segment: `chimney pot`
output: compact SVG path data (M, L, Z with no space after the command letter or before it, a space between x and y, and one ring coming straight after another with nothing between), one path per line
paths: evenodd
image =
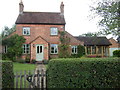
M64 15L64 5L62 1L60 7L61 15Z
M20 0L19 7L19 14L22 14L24 10L24 6L22 0Z

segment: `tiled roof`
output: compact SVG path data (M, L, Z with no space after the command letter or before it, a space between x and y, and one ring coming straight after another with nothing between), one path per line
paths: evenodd
M58 13L46 12L23 12L23 14L19 14L19 15L16 21L16 24L51 24L64 25L65 24L65 20L63 15L60 14L62 13Z
M78 36L80 37L76 37L77 39L84 42L84 45L97 45L100 46L98 45L103 46L106 45L104 46L110 45L111 45L111 44L107 38L105 37L84 37Z

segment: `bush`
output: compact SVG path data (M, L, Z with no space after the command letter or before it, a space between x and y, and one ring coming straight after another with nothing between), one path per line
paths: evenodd
M13 67L13 63L10 61L0 61L0 62L2 65L2 88L14 88L14 78Z
M85 50L84 46L80 45L78 45L78 47L77 54L73 54L72 53L71 58L79 58L83 56L84 54L85 56Z
M116 50L113 52L113 56L116 57L120 57L120 50Z
M26 64L27 63L30 63L30 55L27 55L25 59Z
M36 63L36 60L34 59L30 62L34 64Z
M16 62L21 63L25 63L25 60L21 59L20 60L16 60Z
M92 59L94 58L86 59L76 59L72 58L70 59L58 59L50 60L48 65L47 72L47 84L48 88L119 88L120 86L120 60L119 62L118 58L112 59L114 58L105 58L107 59L100 58Z
M9 60L9 59L6 54L2 54L2 59L5 60Z
M49 60L43 60L43 64L48 64Z

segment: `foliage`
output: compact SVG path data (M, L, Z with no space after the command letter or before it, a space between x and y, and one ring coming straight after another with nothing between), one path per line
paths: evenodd
M120 29L119 28L120 22L119 18L120 20L120 2L113 2L113 0L104 0L96 2L97 3L97 7L90 6L92 7L91 10L91 11L95 13L95 15L99 16L97 17L102 17L100 21L99 20L99 25L101 28L101 29L98 33L98 34L107 35L111 34L116 36L119 35L120 35Z
M113 56L116 57L120 57L120 50L117 50L113 51Z
M8 36L13 33L16 29L16 25L13 25L12 28L10 28L7 26L5 26L3 31L2 32L2 38L4 38Z
M30 63L30 55L26 55L25 61L26 63Z
M7 53L6 54L9 59L10 57L10 60L14 61L18 58L16 57L20 57L22 54L22 46L25 41L24 37L22 36L20 36L16 34L8 38L2 40L2 42L3 46L7 46Z
M80 45L78 45L78 47L77 51L78 49L77 54L72 54L71 57L74 58L79 58L83 56L84 54L85 56L85 50L84 46Z
M13 63L10 61L0 61L0 62L2 66L2 88L13 88L14 84L14 78L13 67Z
M43 60L43 64L48 64L49 62L49 60Z
M36 60L34 59L30 62L34 64L36 63Z
M88 37L99 36L97 33L93 33L90 32L86 33L85 33L79 36L87 36Z
M70 38L68 38L65 31L58 32L60 33L60 40L61 44L59 46L59 52L58 56L61 58L65 58L70 57L70 53L71 54L69 50L69 46Z
M50 88L89 88L93 89L98 88L119 88L120 86L119 78L120 76L120 62L119 58L90 58L80 59L74 58L68 59L69 58L65 59L56 59L50 60L48 65L47 72L47 87Z
M2 59L5 60L9 60L9 59L6 54L3 53L2 55Z
M60 58L66 58L70 57L70 54L69 45L61 44L59 46L59 55L58 53L59 57Z

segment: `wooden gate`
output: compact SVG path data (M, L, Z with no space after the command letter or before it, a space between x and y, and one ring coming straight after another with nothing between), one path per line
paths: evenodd
M46 71L43 69L39 70L29 71L24 71L16 72L14 76L15 76L14 81L15 82L14 85L15 88L46 88Z

